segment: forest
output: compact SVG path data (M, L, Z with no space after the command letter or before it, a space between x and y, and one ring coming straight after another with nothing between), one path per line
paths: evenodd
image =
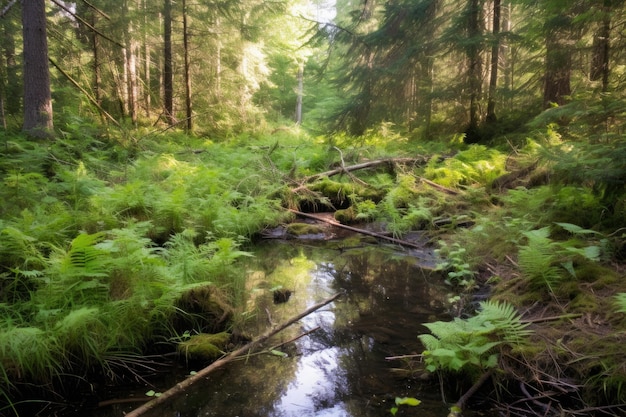
M622 0L79 0L0 0L0 416L90 415L67 398L93 384L143 378L148 358L177 354L184 364L184 344L192 335L215 334L229 339L217 352L233 351L239 327L250 315L244 261L267 230L299 222L297 213L330 212L341 225L383 224L383 235L402 243L409 232L424 233L450 288L450 320L425 323L424 334L415 334L416 355L405 363L408 378L426 378L455 392L450 417L472 409L472 394L479 391L482 407L508 416L621 415L626 412L626 136L626 2ZM419 407L403 407L405 398L390 414L419 416ZM488 294L488 300L474 303L476 293Z

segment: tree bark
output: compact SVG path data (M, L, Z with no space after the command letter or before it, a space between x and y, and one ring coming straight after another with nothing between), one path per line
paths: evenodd
M164 30L163 36L164 46L164 53L163 82L164 104L164 111L166 120L168 125L172 126L176 123L174 115L173 104L173 77L172 54L172 0L164 0L163 16Z
M500 40L499 42L500 30L501 0L494 0L493 5L492 36L493 34L491 58L491 70L489 86L489 93L487 111L486 120L489 124L497 121L497 117L495 112L496 104L496 95L498 80L498 70L499 62Z
M185 90L186 125L186 130L189 134L193 129L192 111L192 104L191 95L192 93L191 86L190 63L189 50L188 16L186 0L182 0L183 18L183 37L184 59L184 68Z
M299 126L302 122L302 113L303 91L303 75L304 67L303 63L298 63L297 84L298 82L297 91L296 103L295 118L295 123Z
M602 20L599 28L593 39L593 48L592 65L590 73L590 79L593 81L602 80L602 92L608 92L609 74L609 61L611 22L611 0L604 0L602 8Z
M482 88L482 63L481 56L482 42L480 38L482 34L481 25L481 15L482 9L481 0L469 0L468 7L467 36L467 43L466 52L468 64L468 70L467 74L468 80L469 97L470 101L469 106L469 123L466 132L466 143L473 143L479 142L481 138L478 135L478 129L480 117L479 112L479 104Z
M571 48L569 44L570 19L565 16L558 16L545 24L548 28L546 35L546 61L544 80L544 108L548 108L554 104L561 105L565 104L568 98L571 94L571 86L570 82L572 63Z
M23 130L28 134L37 138L51 138L53 134L53 115L48 57L48 50L46 28L46 19L45 0L30 0L22 2L23 49L24 61L24 117Z

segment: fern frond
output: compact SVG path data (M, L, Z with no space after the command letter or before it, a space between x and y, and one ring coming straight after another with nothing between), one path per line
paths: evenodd
M614 296L614 304L616 308L616 311L619 312L626 313L626 293L618 293L618 294Z
M518 256L518 260L521 270L534 286L539 287L545 285L552 288L563 279L563 275L557 266L553 265L556 261L555 250L552 240L549 237L549 228L545 227L540 229L523 233L529 239L527 245L520 248Z
M515 308L512 304L505 302L501 302L488 300L480 303L481 310L479 316L485 322L491 323L494 329L494 333L501 335L503 343L518 343L524 340L532 331L527 329L529 323L523 323Z

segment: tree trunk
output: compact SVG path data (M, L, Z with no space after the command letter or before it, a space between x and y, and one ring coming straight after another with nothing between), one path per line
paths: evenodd
M572 63L571 48L569 44L570 19L565 16L557 16L545 25L549 28L546 34L546 51L544 85L544 108L549 108L552 104L562 105L566 103L567 99L571 94L571 87L570 82Z
M298 82L296 102L295 121L298 126L302 123L302 112L303 90L303 75L304 67L303 63L298 63L297 84Z
M499 62L500 40L499 42L500 30L501 0L494 0L493 5L493 9L492 34L493 34L491 58L491 70L489 86L489 93L486 120L489 124L497 121L495 110L496 106L496 95L498 80L498 70Z
M129 11L128 1L124 1L123 12L126 17L127 24L124 33L125 42L124 43L125 50L124 57L126 80L125 84L126 88L127 110L133 124L137 124L138 108L138 95L137 54L138 46L134 32L135 28L132 19L128 17Z
M173 104L173 78L172 55L172 4L171 0L164 0L163 16L164 24L164 32L163 36L164 44L164 58L163 75L164 109L165 117L168 125L173 126L176 122L174 117Z
M193 129L192 117L191 85L190 67L189 46L188 21L187 8L186 0L182 0L183 18L183 36L184 58L184 68L185 90L186 125L186 130L189 134Z
M9 97L16 98L22 96L22 90L21 81L19 76L20 70L20 66L17 62L16 57L16 52L15 35L19 30L18 24L12 19L4 15L0 20L2 27L2 36L1 44L3 56L0 59L3 59L5 64L4 67L5 72L2 77L4 84L5 99ZM21 103L19 99L5 100L4 107L5 115L16 115L21 111L20 107Z
M31 136L39 138L50 138L53 133L53 116L50 81L46 27L46 19L45 0L30 0L22 2L23 45L24 65L24 119L23 130Z
M468 64L468 73L467 71L469 94L470 101L469 108L469 123L466 132L466 143L472 143L479 142L480 138L478 133L478 129L480 117L479 112L479 104L482 88L482 71L481 48L482 42L480 38L482 34L481 27L481 13L482 9L480 0L469 0L468 8L467 35L467 43L466 52Z
M590 79L593 81L602 80L602 91L604 92L608 91L609 73L610 28L611 24L611 0L604 0L602 8L602 20L599 28L593 39L593 49L592 64L590 74Z

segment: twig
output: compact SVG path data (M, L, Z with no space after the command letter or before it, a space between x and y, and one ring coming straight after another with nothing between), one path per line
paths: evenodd
M488 371L481 375L481 376L459 400L451 408L448 417L458 417L461 413L467 402L476 391L492 376L494 370L493 368Z
M136 417L141 416L147 412L169 401L174 397L182 393L195 383L203 379L210 373L228 363L242 354L255 348L255 347L299 320L303 318L335 300L342 294L338 293L319 303L312 306L303 312L285 322L277 327L273 327L254 340L214 362L188 378L172 387L161 395L146 403L127 414L126 417Z
M564 314L564 315L545 317L541 317L534 319L525 320L521 320L521 322L525 324L528 323L537 323L550 321L554 321L562 319L574 318L578 318L582 316L582 314Z

